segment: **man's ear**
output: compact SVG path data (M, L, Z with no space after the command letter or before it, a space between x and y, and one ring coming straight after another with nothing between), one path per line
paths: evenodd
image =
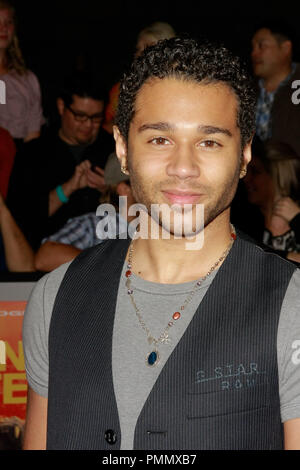
M252 156L251 148L253 139L251 139L244 147L243 151L242 152L240 168L240 178L242 178L246 175L247 171L247 167L251 160Z
M113 126L113 133L116 144L116 154L119 161L122 169L124 169L122 171L126 169L127 171L127 143L124 137L117 126Z
M57 98L57 107L59 115L62 116L63 113L65 109L65 104L62 98Z
M283 50L286 56L290 56L292 53L292 42L290 40L286 40L282 42L281 46L282 52Z

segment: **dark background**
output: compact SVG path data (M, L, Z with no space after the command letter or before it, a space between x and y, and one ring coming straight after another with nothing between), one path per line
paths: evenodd
M173 26L177 34L187 33L192 36L208 38L215 41L221 41L244 59L249 62L252 29L264 19L281 20L290 27L295 39L294 44L294 58L299 61L300 31L300 6L292 2L268 3L262 1L248 2L218 2L209 0L192 2L188 0L174 1L139 1L141 2L104 0L15 0L18 20L18 34L26 63L37 75L41 84L45 113L48 114L53 104L56 91L64 77L79 68L83 67L93 74L102 78L108 87L112 86L119 78L125 65L130 61L133 53L137 34L145 26L155 21L167 21Z

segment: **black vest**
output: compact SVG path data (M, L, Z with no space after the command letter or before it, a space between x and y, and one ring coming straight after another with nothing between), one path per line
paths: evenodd
M169 358L149 395L137 421L134 440L134 449L154 450L241 449L283 449L283 432L280 417L280 409L276 344L278 323L282 302L295 266L275 255L266 252L239 237L219 270L181 340ZM114 318L120 275L128 247L129 240L110 240L84 252L72 262L64 277L54 304L49 336L49 381L47 449L120 449L120 428L112 376L112 339Z

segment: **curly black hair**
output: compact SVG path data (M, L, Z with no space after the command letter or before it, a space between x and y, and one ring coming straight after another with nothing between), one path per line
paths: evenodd
M236 95L239 105L237 123L241 131L242 147L250 141L255 131L255 119L256 95L252 80L239 58L235 56L226 48L209 43L200 44L194 39L178 37L159 41L155 44L146 48L141 55L134 60L129 69L124 75L121 81L118 106L115 123L123 136L127 141L130 124L134 116L136 95L144 83L154 77L161 79L170 77L207 84L222 82L228 85Z

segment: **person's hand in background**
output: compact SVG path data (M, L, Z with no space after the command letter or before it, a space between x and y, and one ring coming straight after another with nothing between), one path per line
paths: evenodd
M296 215L300 213L300 208L298 204L289 197L284 197L279 199L278 199L274 205L273 212L274 215L281 217L287 222L290 222Z

